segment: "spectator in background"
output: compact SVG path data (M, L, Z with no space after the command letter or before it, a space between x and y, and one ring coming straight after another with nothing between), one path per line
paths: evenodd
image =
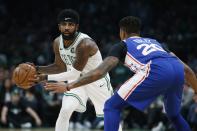
M197 96L194 97L194 102L190 107L188 115L188 120L191 125L191 126L193 130L193 131L197 131Z
M7 58L5 54L1 54L0 52L0 66L6 66L7 64Z
M11 101L11 92L14 88L15 87L12 83L11 79L10 78L6 78L3 82L2 88L0 92L0 102L2 103L6 103Z
M19 90L13 90L11 94L11 102L9 102L5 103L2 109L1 114L1 122L3 126L13 128L29 128L33 126L33 125L40 126L41 126L42 122L40 118L36 112L29 106L23 101L22 100L20 96Z
M31 108L37 112L39 112L37 111L41 108L39 107L38 106L38 102L36 97L35 96L34 92L34 88L32 88L30 89L25 91L25 97L24 98L27 102Z

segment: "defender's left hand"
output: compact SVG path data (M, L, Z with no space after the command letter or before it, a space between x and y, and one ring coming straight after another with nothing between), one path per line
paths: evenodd
M46 87L44 88L48 91L52 91L54 93L63 93L69 91L68 86L69 85L63 82L49 82L51 83L47 82L44 87Z

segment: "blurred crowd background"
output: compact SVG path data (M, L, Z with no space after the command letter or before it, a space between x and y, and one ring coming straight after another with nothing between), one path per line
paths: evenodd
M96 41L102 53L103 58L105 58L110 47L115 43L119 41L119 30L118 23L121 18L128 15L132 15L140 17L143 25L141 35L144 37L149 37L154 38L163 43L181 59L186 63L197 73L197 27L195 23L197 23L197 1L193 0L182 1L172 0L113 0L37 0L0 0L0 115L1 121L0 127L17 128L44 127L54 127L55 123L61 104L62 94L53 94L45 91L41 85L37 85L29 90L24 91L14 85L11 78L13 69L20 63L25 62L32 62L38 65L46 65L53 62L54 57L52 47L52 40L59 35L57 24L57 15L62 9L71 8L79 12L80 16L80 31L86 33ZM143 113L129 107L123 112L122 116L124 128L130 128L151 129L156 131L158 129L169 130L173 130L167 119L163 110L162 98L159 98ZM196 129L197 123L197 98L193 98L193 91L185 82L184 89L182 107L182 114L190 124L192 128ZM87 110L84 114L74 113L71 120L70 128L102 128L102 122L96 119L93 106L89 101ZM126 68L120 65L110 72L112 85L115 91L132 73ZM7 118L5 114L7 109Z

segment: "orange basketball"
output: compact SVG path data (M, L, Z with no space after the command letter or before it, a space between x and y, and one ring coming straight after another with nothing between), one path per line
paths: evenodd
M28 80L29 78L33 78L34 76L35 74L36 76L36 70L34 66L27 64L23 63L25 64L21 64L14 69L12 79L13 77L13 80L17 86L21 88L26 89L30 88L31 86L28 85Z

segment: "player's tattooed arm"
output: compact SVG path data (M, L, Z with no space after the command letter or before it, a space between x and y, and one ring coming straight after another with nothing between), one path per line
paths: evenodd
M83 85L88 84L97 80L101 78L109 71L119 63L119 59L113 56L110 56L108 57L95 69L85 74L80 77L75 81L71 83L67 84L62 82L52 83L46 83L45 88L46 90L51 91L54 93L60 93L68 91L73 88L75 88Z
M191 86L194 91L194 92L197 96L197 78L193 70L186 64L182 61L181 62L183 63L184 67L184 73L186 82Z
M95 42L91 39L83 39L77 47L76 50L76 58L73 64L73 66L76 70L81 71L83 70L86 65L89 58L90 57L95 54L96 54L96 53L98 50L98 48Z
M105 58L103 62L104 63L102 63L95 69L83 75L75 81L71 83L68 85L69 89L75 88L83 85L91 83L99 79L100 79L105 76L107 72L108 72L119 63L119 59L118 58L113 56L108 56L110 57Z
M60 56L59 49L59 38L56 38L53 43L53 48L55 56L55 58L54 63L46 66L36 66L37 71L38 73L49 74L53 74L60 73L66 71L66 66L62 60Z

